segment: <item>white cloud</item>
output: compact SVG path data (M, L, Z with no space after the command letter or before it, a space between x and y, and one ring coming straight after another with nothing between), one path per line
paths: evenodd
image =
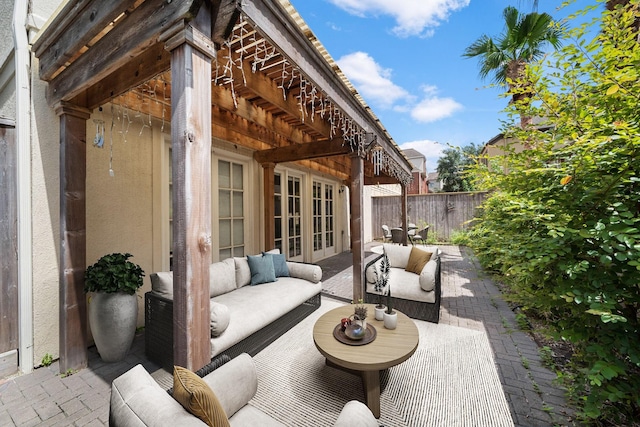
M409 113L414 120L423 123L433 122L450 116L462 109L462 105L457 102L452 98L446 97L441 98L436 95L438 91L437 87L429 85L423 86L424 98L416 104L416 97L406 90L392 81L392 70L383 68L371 56L364 52L356 52L344 56L336 61L343 72L367 102L373 105L386 109L391 108L396 112L404 114Z
M430 173L436 171L438 159L440 158L447 146L436 141L428 140L418 140L400 144L400 149L405 150L411 148L421 153L425 156L426 160L427 172Z
M433 35L433 28L437 27L441 22L447 20L451 13L468 6L470 0L350 0L328 0L338 7L350 13L358 16L377 15L391 15L395 20L397 25L393 28L393 32L400 37L416 36L427 37Z
M462 105L457 102L452 98L448 97L441 98L435 95L437 89L431 85L424 88L425 98L412 108L411 113L411 117L420 122L427 123L436 121L450 116L463 108Z
M362 52L356 52L344 56L336 61L340 68L354 85L363 97L373 103L374 102L384 108L388 108L398 101L409 97L408 91L393 83L391 79L391 70L382 68L373 58L366 53Z

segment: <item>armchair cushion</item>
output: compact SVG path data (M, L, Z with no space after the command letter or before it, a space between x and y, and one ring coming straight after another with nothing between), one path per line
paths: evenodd
M257 372L252 358L248 354L243 353L207 375L203 379L216 395L226 414L231 418L235 420L235 414L248 404L257 391L258 385Z
M367 406L361 402L352 400L344 406L334 426L335 427L378 427L379 424Z
M193 372L185 368L174 366L174 386L173 397L186 409L191 413L199 418L209 426L214 427L230 427L226 414L216 396L206 382Z
M408 261L404 271L412 272L416 274L421 274L424 267L427 263L431 259L432 253L424 251L415 247L412 247Z
M396 268L400 268L405 269L409 260L412 248L411 246L405 246L389 244L383 244L383 249L387 254L389 261L391 267Z
M173 299L173 271L169 271L167 272L158 272L150 274L150 277L153 291L159 295L166 298Z

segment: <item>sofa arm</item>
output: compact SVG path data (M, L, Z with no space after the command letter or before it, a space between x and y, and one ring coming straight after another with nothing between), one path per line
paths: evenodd
M313 283L319 283L322 278L322 271L321 267L315 264L311 264L296 262L286 261L290 276L293 277L303 279Z
M203 379L213 391L223 407L228 418L232 417L235 413L247 404L254 396L257 391L258 384L256 367L250 355L243 353L216 369L211 373L203 377Z
M427 292L433 291L436 286L436 277L438 266L437 259L432 259L427 262L423 268L419 277L419 282L421 289Z
M352 400L344 406L334 426L335 427L378 427L379 425L375 417L366 405L358 401Z
M109 414L109 426L115 427L162 426L170 425L175 426L205 426L205 424L196 417L187 412L182 406L160 387L142 365L137 365L112 381Z

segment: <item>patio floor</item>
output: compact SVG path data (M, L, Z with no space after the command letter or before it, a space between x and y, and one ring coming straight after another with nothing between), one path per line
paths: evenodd
M477 330L484 330L492 345L496 365L515 425L524 427L543 426L571 426L570 410L565 405L564 392L552 383L556 375L542 366L537 345L528 335L518 329L514 314L505 302L491 278L483 273L476 259L468 248L455 246L442 246L442 284L441 323ZM144 357L144 334L140 333L136 337L131 350L124 361L116 363L103 363L93 346L90 350L89 367L66 377L60 374L57 361L48 367L38 368L31 374L0 381L0 426L107 426L111 381L138 363L142 363L150 373L160 369ZM345 252L319 262L323 269L323 294L350 301L352 294L351 253ZM366 245L366 260L375 256L369 249L380 244L375 242Z

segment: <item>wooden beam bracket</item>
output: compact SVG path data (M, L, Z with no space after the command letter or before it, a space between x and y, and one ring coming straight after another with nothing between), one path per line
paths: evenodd
M213 42L208 36L192 26L182 21L171 27L168 32L161 34L160 39L167 39L165 46L167 50L171 51L186 43L190 45L207 57L211 59L216 59L216 50ZM178 33L169 34L177 29Z

